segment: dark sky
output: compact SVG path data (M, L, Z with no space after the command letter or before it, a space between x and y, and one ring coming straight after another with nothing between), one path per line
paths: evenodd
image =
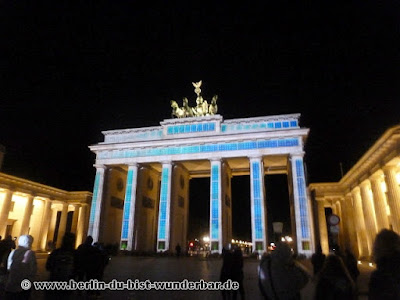
M336 1L329 6L316 1L299 4L285 3L281 5L271 3L233 5L231 1L211 5L196 2L179 5L165 1L147 8L134 1L51 1L38 3L33 1L0 1L0 142L8 149L1 171L67 190L92 190L94 175L94 156L87 146L102 141L102 130L150 126L158 126L160 121L170 118L170 99L180 101L187 96L193 107L195 96L191 82L203 79L203 96L207 99L218 93L219 113L226 119L301 112L301 126L310 128L305 157L310 182L340 180L339 162L343 163L344 171L348 170L388 127L400 123L400 48L400 1L358 1L351 3Z

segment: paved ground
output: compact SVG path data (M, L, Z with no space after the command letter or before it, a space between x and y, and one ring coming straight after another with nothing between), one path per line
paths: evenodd
M204 259L196 257L183 257L179 258L173 257L140 257L118 256L113 258L107 267L104 280L108 282L114 279L120 280L133 279L157 281L181 281L185 279L192 281L198 281L203 278L206 281L218 281L222 260L214 258L210 259ZM141 299L171 299L175 300L186 299L195 300L222 299L221 292L217 291L125 291L105 291L101 293L101 299L109 300L126 299L132 300ZM259 261L251 259L245 259L244 264L245 279L244 284L247 299L262 299L257 284L257 268ZM370 273L373 269L365 263L363 265L359 265L361 273L358 282L358 286L361 294L359 299L367 299L367 286ZM38 280L45 280L49 274L44 270L44 266L47 256L45 255L38 255L38 259L39 271ZM302 292L302 299L313 299L313 293L314 283L312 279ZM32 299L43 299L43 293L34 291L32 295ZM85 298L85 293L81 294L75 293L73 299L81 299ZM306 259L303 263L309 270L311 266Z

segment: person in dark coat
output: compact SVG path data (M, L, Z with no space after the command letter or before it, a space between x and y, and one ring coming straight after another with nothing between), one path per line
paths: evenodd
M258 268L259 288L265 300L277 299L296 300L301 299L300 291L304 288L310 279L310 275L304 267L294 259L290 246L286 243L278 242L274 251L269 255L265 255L262 259Z
M315 300L353 300L357 299L357 296L355 284L350 275L341 258L337 255L331 254L326 258L323 266L318 275L315 294Z
M66 282L75 277L75 234L68 232L63 236L61 247L52 251L49 256L46 263L46 270L50 272L49 281ZM70 299L73 291L67 290L52 290L46 291L46 299Z
M177 257L179 258L181 253L181 247L179 243L178 243L175 248Z
M313 274L316 275L321 269L324 263L326 256L327 255L323 254L321 245L318 245L315 253L312 255L311 260L313 267Z
M77 280L80 281L95 279L96 275L96 260L95 256L96 250L92 245L94 239L88 235L83 244L78 247L75 256L76 266Z
M241 300L245 300L245 293L243 283L244 276L243 269L243 255L241 250L239 247L235 247L233 251L232 258L231 277L232 281L235 281L239 283L239 290L232 290L233 295L232 299L236 300L237 296L237 292L239 291L240 297L241 295Z
M95 279L97 279L102 282L103 278L105 269L109 262L109 257L108 253L104 247L102 243L97 242L93 244L93 247L99 251L95 251L95 255L97 262L98 267L97 269L97 273L95 277Z
M30 295L33 288L32 287L27 290L22 289L21 282L26 279L32 282L34 280L37 270L37 262L35 252L31 250L33 239L32 235L21 235L18 240L18 248L10 253L7 259L7 268L9 272L5 288L6 293L5 298L8 300L26 300L30 298Z
M16 245L15 240L13 240L11 235L8 235L5 239L1 241L0 245L0 266L2 263L5 268L7 265L7 259L9 255L13 249L16 249Z
M348 270L350 275L355 283L357 284L357 279L360 273L358 268L358 264L357 260L353 254L349 249L346 249L345 253L344 262Z
M223 261L220 274L220 282L224 283L225 282L232 277L233 254L230 248L230 244L229 246L223 248L222 251L222 255ZM222 290L222 296L224 300L229 299L231 299L232 293L232 291L228 290Z
M392 230L384 229L377 234L373 247L373 257L377 267L375 271L372 272L369 283L369 300L378 300L400 299L400 236Z

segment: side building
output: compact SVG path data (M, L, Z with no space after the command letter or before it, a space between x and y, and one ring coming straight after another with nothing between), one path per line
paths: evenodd
M69 192L14 176L9 175L4 173L0 173L0 236L4 238L9 235L13 237L18 237L24 234L29 234L34 237L33 250L47 250L49 244L60 247L63 235L67 232L72 232L76 234L76 245L80 245L87 235L89 212L92 197L92 193L88 192Z
M400 124L387 130L376 142L344 176L339 182L331 183L313 183L308 186L313 201L315 217L316 239L320 243L324 253L328 253L333 244L338 244L342 250L349 249L358 257L367 259L371 257L373 244L376 234L384 228L391 229L400 234ZM330 214L339 215L340 221L337 226L328 226L326 221Z

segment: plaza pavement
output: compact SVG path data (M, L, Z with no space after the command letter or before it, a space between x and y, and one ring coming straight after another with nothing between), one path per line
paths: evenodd
M202 279L206 281L218 281L222 260L218 258L211 258L207 259L196 257L137 257L120 255L113 257L105 271L104 278L104 282L110 282L113 278L121 281L129 279L144 281L148 279L151 281L181 281L185 279L192 281L198 281ZM183 299L198 300L207 300L222 299L221 291L125 291L105 291L101 292L100 299L111 300L127 299L131 300L142 299L166 299L179 300ZM245 258L244 263L244 286L247 299L262 299L257 283L257 267L260 261L253 259ZM367 287L370 274L373 268L369 267L367 263L363 263L359 268L361 273L358 280L358 286L360 293L359 299L367 300ZM37 280L46 280L48 273L45 269L45 263L47 258L47 254L38 254L38 276ZM314 280L310 280L309 284L302 290L302 299L313 299ZM43 292L32 291L32 299L44 299ZM79 293L75 292L73 299L85 299L85 293ZM302 262L311 273L311 265L309 260L303 260Z

